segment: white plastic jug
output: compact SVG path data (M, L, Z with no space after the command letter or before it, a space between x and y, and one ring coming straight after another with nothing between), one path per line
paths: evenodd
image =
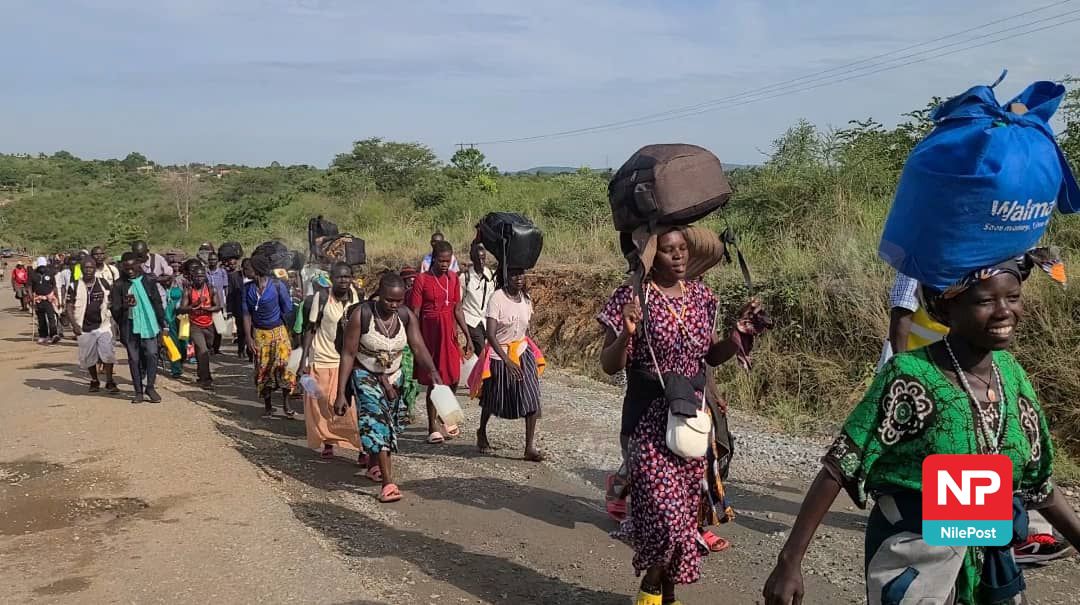
M290 355L287 364L287 368L288 372L295 374L299 369L301 359L303 352L303 347L295 348Z
M464 419L464 414L456 397L453 392L448 386L442 385L435 385L431 392L431 399L438 415L446 425L459 425Z
M462 362L460 378L462 383L467 382L479 360L479 356L475 354L471 357L463 360Z
M233 321L226 318L223 311L218 311L213 314L213 321L217 333L226 338L233 336L234 331L233 326Z

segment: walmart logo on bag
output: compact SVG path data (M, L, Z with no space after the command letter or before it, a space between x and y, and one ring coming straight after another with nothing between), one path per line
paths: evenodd
M1056 200L1048 202L1037 202L1029 199L1026 204L1016 201L1000 201L996 200L992 202L991 216L998 217L1001 221L1016 222L1022 222L1042 218L1050 218L1056 205Z

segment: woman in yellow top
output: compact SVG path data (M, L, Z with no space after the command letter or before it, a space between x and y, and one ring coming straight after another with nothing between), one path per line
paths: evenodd
M340 262L333 265L330 270L331 288L316 287L304 307L303 351L300 366L316 382L317 390L304 389L304 412L308 446L314 449L321 448L322 458L333 458L335 446L360 451L356 410L350 406L341 417L333 412L333 400L338 391L340 356L343 334L343 325L348 309L362 301L362 295L354 286L354 272L348 264Z

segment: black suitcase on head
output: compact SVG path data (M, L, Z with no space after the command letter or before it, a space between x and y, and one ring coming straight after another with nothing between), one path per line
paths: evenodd
M543 233L526 217L518 213L494 212L485 216L477 225L478 236L488 252L494 256L504 269L530 269L535 266L541 253L543 245Z

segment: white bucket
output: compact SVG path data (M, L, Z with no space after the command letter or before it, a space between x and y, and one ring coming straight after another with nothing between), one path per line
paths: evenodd
M213 320L215 328L218 334L222 335L224 337L230 337L234 334L233 324L233 320L225 318L223 311L218 311L213 314Z
M464 414L456 397L450 388L444 385L435 385L431 392L431 399L438 415L444 424L449 425L459 425L464 419Z
M303 347L295 348L290 355L287 364L287 370L291 373L295 374L298 370L303 352Z

